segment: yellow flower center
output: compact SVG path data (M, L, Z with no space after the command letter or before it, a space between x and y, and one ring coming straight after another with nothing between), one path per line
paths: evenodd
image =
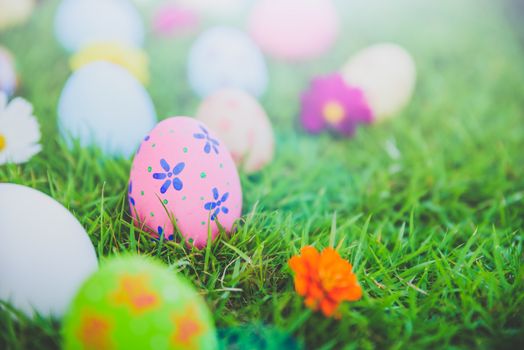
M330 101L324 105L323 111L323 115L326 121L332 125L336 125L337 124L343 119L345 112L345 111L343 107L339 102L335 101Z
M6 140L5 135L4 137L1 133L0 135L0 152L2 152L6 147Z

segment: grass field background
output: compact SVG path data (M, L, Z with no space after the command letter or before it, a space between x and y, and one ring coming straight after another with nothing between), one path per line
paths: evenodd
M502 3L488 0L357 2L339 0L344 19L344 31L332 54L308 64L290 65L269 60L271 79L269 90L261 100L273 122L277 139L277 152L274 162L260 173L248 176L241 174L244 197L244 215L236 235L221 238L206 250L190 250L174 242L155 243L131 226L126 197L130 160L105 158L98 150L68 150L58 136L56 121L57 101L68 74L68 56L53 38L52 21L57 1L45 1L27 25L0 34L0 44L7 46L16 57L23 87L17 93L32 102L41 125L43 151L24 166L0 166L0 181L19 183L44 191L71 210L86 229L103 265L105 258L128 251L160 258L173 270L186 275L206 299L219 328L255 322L271 324L290 332L311 349L395 348L400 349L448 348L516 348L524 343L524 288L523 249L524 193L524 50L507 20ZM353 139L338 139L326 135L315 137L304 134L297 125L298 95L313 75L336 71L355 50L380 41L394 41L406 47L414 56L418 69L417 89L411 104L395 120L361 129ZM363 300L343 307L343 319L336 321L308 311L294 291L287 260L306 244L327 247L332 239L343 257L350 260L363 288ZM200 100L189 90L185 72L186 55L195 36L181 39L161 39L149 36L144 47L150 56L151 83L148 87L161 120L173 115L193 115ZM15 321L4 311L0 311L0 349L52 349L60 346L59 322L43 318ZM231 24L243 25L239 19Z

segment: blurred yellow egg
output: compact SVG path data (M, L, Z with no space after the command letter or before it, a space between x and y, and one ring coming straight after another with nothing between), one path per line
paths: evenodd
M146 53L140 49L125 45L125 44L113 42L103 42L101 43L97 43L86 46L73 56L70 62L72 70L75 71L84 66L95 61L106 61L121 66L130 72L137 79L144 84L149 83L148 58Z

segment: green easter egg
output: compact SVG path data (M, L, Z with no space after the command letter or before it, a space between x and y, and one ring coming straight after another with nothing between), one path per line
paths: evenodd
M129 256L112 259L86 281L72 303L63 323L63 349L106 350L115 349L181 349L214 349L218 347L215 327L210 313L204 301L187 281L167 269L160 264L146 258Z

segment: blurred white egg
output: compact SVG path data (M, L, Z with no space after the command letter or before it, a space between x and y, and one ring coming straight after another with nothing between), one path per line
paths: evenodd
M188 70L188 77L190 85L199 96L205 97L220 88L234 88L241 89L257 97L265 92L268 82L268 71L263 55L259 49L245 33L237 29L229 27L215 27L203 33L193 45L189 53Z
M94 248L85 230L71 213L59 203L43 193L28 187L12 184L0 183L0 299L9 303L31 317L35 311L44 316L62 316L84 280L97 270L98 264Z
M203 122L216 132L220 139L224 142L231 153L236 164L247 173L258 171L273 160L274 150L274 137L271 123L266 113L258 101L244 91L233 89L222 89L217 91L204 100L197 111L196 118Z
M129 157L135 152L143 137L156 125L156 113L150 96L141 84L125 69L117 65L102 61L98 61L86 65L73 73L68 80L61 94L58 107L58 121L61 134L71 146L73 139L78 139L81 146L85 147L93 145L97 146L108 155Z
M4 47L0 45L0 91L5 92L7 96L12 96L18 85L18 81L17 74L15 68L15 63L12 55L10 51Z
M377 120L382 120L396 114L407 105L411 98L415 86L416 78L416 69L414 60L406 50L396 44L386 43L374 45L364 49L351 57L347 63L342 69L342 73L345 81L349 84L360 88L363 90Z
M87 45L99 42L119 42L131 46L140 47L144 39L144 26L141 17L134 5L127 0L63 0L57 10L55 17L55 34L57 39L64 48L72 53Z

